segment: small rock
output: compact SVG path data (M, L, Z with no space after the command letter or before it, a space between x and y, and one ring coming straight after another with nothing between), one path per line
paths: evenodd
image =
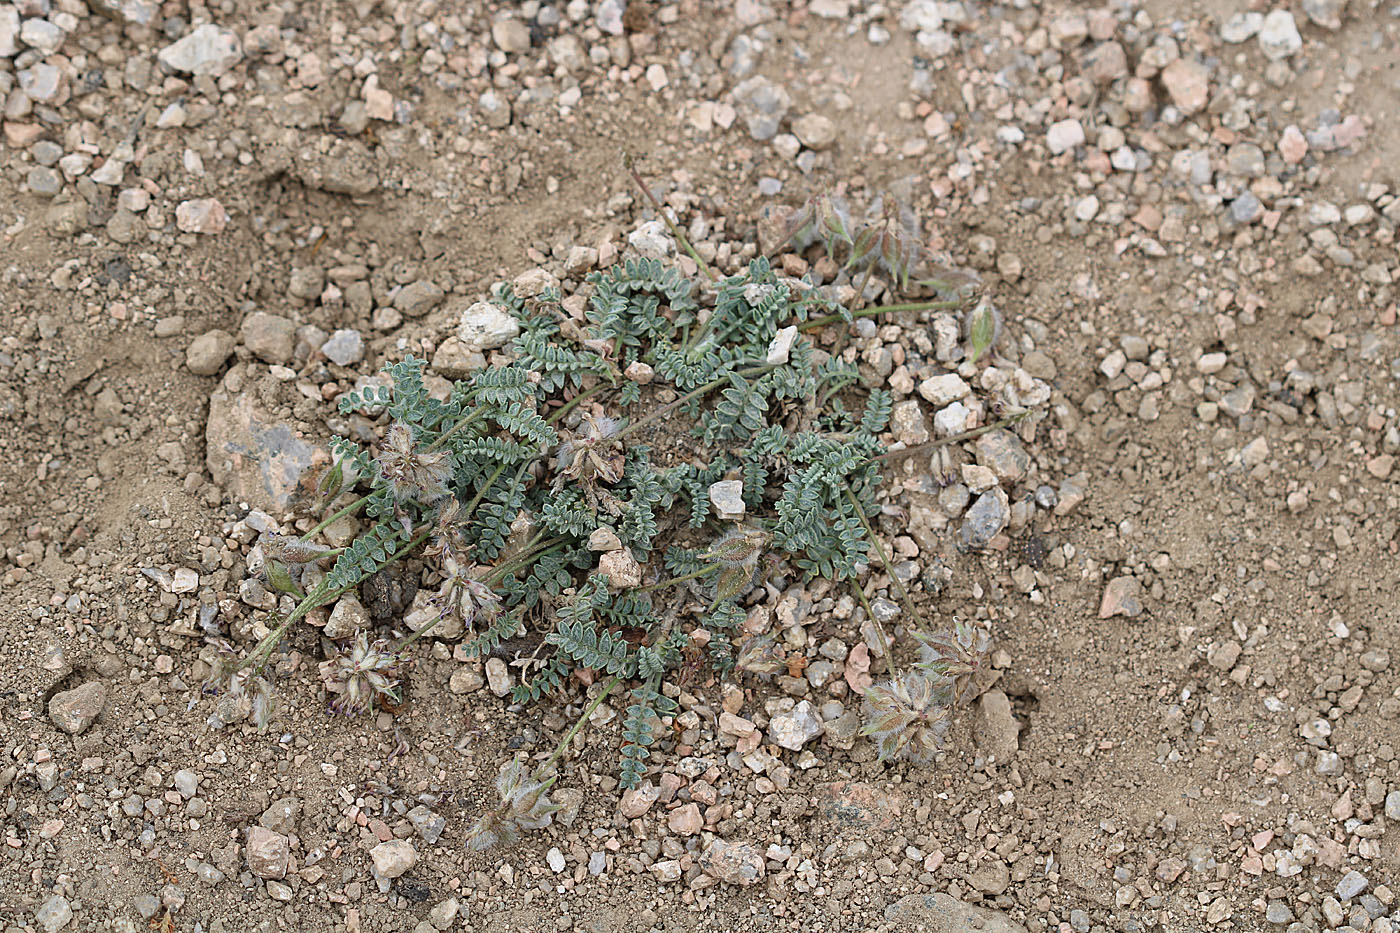
M7 4L0 8L0 57L9 58L18 54L20 49L19 39L21 28L21 20L18 9L11 4Z
M329 339L320 347L321 352L332 362L341 366L349 366L361 361L364 356L364 342L360 332L350 329L341 329L333 332Z
M384 878L393 879L400 877L416 865L419 857L411 843L406 840L395 839L375 845L370 851L375 871Z
M1047 146L1052 154L1057 155L1070 151L1085 143L1086 138L1084 130L1080 122L1075 119L1066 119L1053 124L1048 128L1046 136Z
M181 797L188 800L196 796L198 785L198 775L193 771L186 769L182 769L175 772L172 776L172 784Z
M491 25L492 38L498 48L507 53L520 53L528 51L531 47L530 26L518 18L499 19Z
M446 819L435 813L426 806L420 804L409 810L406 816L419 836L430 845L435 844L440 838L446 827Z
M1099 618L1106 619L1116 616L1136 617L1142 613L1141 593L1142 589L1141 583L1133 576L1120 576L1110 581L1105 588L1099 612Z
M836 141L836 125L830 118L820 114L808 114L794 120L792 124L792 132L806 148L821 152L830 147Z
M566 858L560 849L556 846L549 849L546 854L546 861L551 871L557 874L563 871L567 864Z
M268 879L281 879L286 876L290 855L290 844L287 836L260 826L253 826L248 829L244 852L245 860L250 871L259 878Z
M173 44L161 50L158 54L159 61L171 70L200 76L205 75L216 77L222 75L242 61L243 51L237 35L231 30L223 29L213 24L202 24Z
M237 340L231 333L215 328L195 338L187 349L186 356L186 366L195 375L208 376L215 375L222 367L234 350Z
M70 904L64 896L55 893L47 899L35 914L35 920L40 930L44 933L55 933L67 925L73 918L73 912Z
M979 496L967 511L959 532L960 545L967 550L978 550L984 548L1006 527L1010 517L1005 495L1000 489L993 489Z
M675 883L681 879L682 872L680 862L675 859L666 859L654 863L650 868L658 883Z
M1209 101L1209 75L1204 65L1192 59L1178 58L1161 71L1162 82L1176 107L1186 114L1193 114L1203 109Z
M1005 429L996 429L977 438L975 445L977 458L979 463L990 468L1001 483L1014 483L1026 477L1030 464L1030 455L1025 450L1018 437Z
M1009 886L1010 881L1009 870L1005 862L995 859L979 867L969 874L968 880L974 888L986 895L995 896L1002 894Z
M628 235L628 245L640 255L647 258L664 258L676 252L676 242L670 235L665 223L659 220L644 221Z
M637 787L623 792L619 806L619 811L624 818L635 819L645 815L658 800L660 793L659 788L648 779Z
M23 21L20 28L19 37L22 42L46 56L52 55L61 47L66 37L66 33L61 28L45 19L31 18Z
M798 335L798 329L795 325L778 329L768 347L765 362L769 365L781 365L789 362L791 350Z
M262 312L255 312L244 318L240 333L244 346L267 363L284 365L292 359L295 343L295 324L286 318Z
M885 920L899 929L927 933L968 933L973 930L979 933L1027 933L1025 927L1013 921L1002 912L963 903L944 893L930 894L909 894L885 908Z
M1259 30L1258 37L1261 49L1266 57L1272 60L1281 60L1301 50L1302 42L1293 14L1285 9L1276 9L1266 15Z
M74 735L83 733L103 711L107 695L106 685L100 681L90 681L70 690L55 694L50 700L48 706L49 716L56 726L66 733Z
M289 836L295 833L297 820L301 811L301 802L295 795L280 798L272 803L263 811L258 820L258 825L267 830Z
M290 425L274 420L251 391L231 397L222 391L211 394L206 429L206 464L213 479L233 498L269 513L286 512L298 498L314 492L315 469L330 463L330 455L324 448L313 445L298 437Z
M733 92L739 114L743 117L752 139L762 142L772 139L777 133L791 105L791 98L785 88L760 75L755 75L740 83Z
M185 201L176 207L176 221L178 229L184 232L211 235L219 234L226 228L229 218L223 206L217 199L205 198Z
M1019 749L1019 727L1012 712L1010 701L1006 694L999 690L989 690L978 699L976 712L973 723L973 734L975 743L980 751L1000 764L1005 764L1013 760Z
M456 334L465 350L478 352L501 347L519 335L520 327L515 318L502 308L489 302L477 301L461 312Z
M1347 0L1302 0L1302 10L1314 24L1333 31L1339 30L1342 24L1341 19L1346 7Z
M370 622L368 611L353 594L346 594L339 599L332 610L322 631L326 638L335 641L351 638L359 632L368 629Z
M1256 36L1263 25L1264 17L1262 13L1251 11L1243 11L1233 15L1221 26L1221 37L1223 41L1232 44L1241 44Z
M718 517L722 520L740 520L745 516L746 505L743 499L743 482L739 480L725 480L711 484L708 490L709 499Z
M488 686L492 693L499 697L506 697L510 692L512 684L510 672L505 661L497 657L491 657L485 663L485 670Z
M919 394L937 408L941 408L970 394L971 390L967 383L955 373L948 373L929 378L920 383L918 387Z
M480 350L470 349L456 336L449 336L439 345L432 358L431 369L442 376L452 379L464 379L470 377L471 373L487 368L487 362L484 355Z
M30 169L26 176L26 184L32 193L45 197L53 197L61 191L63 186L63 179L59 172L49 167L37 166Z
M622 591L639 587L642 579L642 568L629 549L623 549L607 552L600 557L598 571L608 577L611 590Z
M1366 891L1369 885L1368 879L1357 870L1351 870L1344 875L1337 884L1336 891L1337 897L1343 901L1357 897Z
M430 280L422 279L409 284L400 290L394 298L393 307L404 315L413 318L422 317L439 304L446 297L443 289Z
M492 129L502 129L510 124L512 117L512 110L510 102L494 89L488 89L479 96L477 102L477 108L487 126Z
M697 862L703 871L722 882L742 886L754 884L765 875L765 860L757 848L746 843L732 843L717 837L701 853Z
M674 833L681 836L691 836L700 832L704 824L698 805L693 802L673 810L668 814L667 821L668 828Z
M769 723L768 736L776 744L791 751L799 751L809 742L823 735L823 725L811 703L804 699L790 711L773 716Z

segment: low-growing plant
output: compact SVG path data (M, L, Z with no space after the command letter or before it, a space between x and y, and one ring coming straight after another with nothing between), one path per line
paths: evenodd
M806 335L827 325L891 309L839 305L828 288L780 276L762 256L739 273L712 281L708 269L690 276L655 259L628 259L592 275L582 320L571 316L553 287L527 300L501 284L492 297L522 328L502 362L455 382L446 394L431 393L423 360L410 357L385 367L386 383L346 393L338 409L383 423L375 444L332 438L336 462L322 484L325 519L300 539L264 536L264 581L297 601L244 657L225 664L211 686L223 699L211 722L239 721L227 700L271 693L262 672L293 624L411 553L424 561L433 617L395 642L361 633L319 666L332 709L349 715L398 707L409 644L451 619L466 633L462 647L470 656L486 656L520 633L537 643L511 696L521 704L561 693L572 677L609 680L542 768L513 759L497 781L502 805L484 816L469 838L479 849L550 821L549 770L606 694L624 683L630 691L621 723L620 784L629 789L640 783L666 718L677 714L675 680L706 663L722 676L775 673L785 665L773 642L743 634L744 599L777 565L786 575L854 582L869 564L872 545L910 612L911 628L926 630L873 532L892 395L864 384L856 367L824 352ZM868 729L883 758L928 759L986 650L986 636L961 627L946 637L925 633L920 663L867 692ZM846 265L866 282L877 265L904 282L925 257L903 217L887 206L876 220L857 224L830 199L810 209L809 228L849 254ZM357 515L362 530L340 549L313 543L328 523ZM966 295L897 307L912 310L968 305ZM949 270L940 286L951 292L971 282ZM891 641L880 628L883 652L893 665Z

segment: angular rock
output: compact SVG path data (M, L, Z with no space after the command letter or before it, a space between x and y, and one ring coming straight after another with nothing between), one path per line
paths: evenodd
M739 113L744 120L753 139L760 142L772 139L776 135L791 105L791 98L786 89L762 76L752 76L734 88L733 93Z
M262 312L255 312L244 317L240 331L241 339L251 352L267 363L283 365L291 360L294 352L296 327L293 322L283 317Z
M197 27L181 39L157 53L159 61L171 70L200 76L205 75L218 77L237 65L243 58L242 46L235 32L207 23Z
M1058 155L1069 151L1084 144L1086 139L1084 130L1080 122L1074 119L1067 119L1052 124L1048 129L1046 135L1046 142L1051 154Z
M795 119L792 124L792 132L805 147L816 151L821 151L831 147L836 140L837 133L835 124L828 116L813 113Z
M700 854L698 864L704 872L723 882L740 886L748 886L757 882L765 875L765 860L757 847L744 843L732 843L717 837Z
M898 824L902 817L904 800L898 792L878 785L861 782L839 781L819 786L817 798L819 810L823 818L831 823L839 835L844 830L852 830L858 833L888 830Z
M773 742L783 748L793 751L799 751L809 742L823 735L823 725L810 701L802 700L791 711L773 716L769 724L768 735Z
M717 516L722 520L740 520L745 516L746 505L743 499L743 482L739 480L724 480L709 485L708 496Z
M972 930L981 933L1027 933L1025 927L1013 921L1004 913L963 903L944 893L908 895L885 908L885 920L900 929L916 933L967 933Z
M485 301L478 301L461 310L456 336L465 352L479 352L502 347L520 334L519 322L502 307Z
M346 594L339 599L331 612L323 629L324 637L333 640L340 640L352 637L360 631L367 629L370 623L368 612L353 594Z
M421 279L407 285L398 292L393 301L393 307L408 317L416 318L423 316L444 300L445 293L437 284L429 280Z
M631 819L639 818L647 813L659 798L659 788L649 780L636 787L623 793L619 806L619 811L624 818Z
M244 850L245 860L250 871L259 878L268 879L281 879L286 876L290 855L290 842L287 836L258 825L248 828Z
M989 690L978 699L976 713L973 720L973 736L978 749L988 757L994 758L1000 764L1008 763L1014 758L1019 748L1019 727L1012 712L1009 698L1001 690Z
M82 734L103 711L107 695L107 687L102 681L90 681L70 690L55 694L49 701L48 710L50 718L59 729L71 735Z
M618 591L636 588L641 585L642 575L642 568L629 549L623 549L607 552L600 557L598 571L608 576L611 589Z
M5 4L0 10L0 57L9 58L18 54L20 49L19 38L21 27L21 19L18 11L12 4Z
M186 366L195 375L210 376L217 374L234 350L238 340L233 335L221 329L213 329L195 338L187 349L186 356Z
M1099 612L1099 618L1106 619L1116 616L1136 617L1142 613L1143 607L1141 600L1142 585L1135 577L1121 576L1109 581L1105 588Z
M419 856L411 843L406 840L395 839L375 845L370 851L375 871L382 877L390 879L398 878L411 869L417 864Z
M341 329L333 332L329 338L320 347L321 352L332 362L341 366L349 366L362 360L364 356L364 343L362 335L357 330Z
M1014 483L1026 477L1030 464L1030 456L1025 450L1017 436L1004 429L996 429L981 436L975 441L976 453L979 463L991 469L1001 483Z
M217 199L205 198L184 201L176 207L176 222L178 229L184 232L211 235L219 234L226 228L229 218L225 209Z
M69 924L74 915L69 901L63 895L55 894L47 899L35 913L35 921L42 933L55 933Z
M1292 13L1285 9L1276 9L1265 16L1258 34L1261 49L1266 57L1272 60L1281 60L1301 50L1302 40Z
M981 494L967 511L963 522L959 529L959 543L965 550L977 550L986 547L1006 526L1010 519L1010 515L1005 493L997 488Z
M672 833L682 836L691 836L697 834L702 829L704 824L698 805L692 802L669 812L667 819L667 824Z
M1179 58L1168 65L1161 73L1162 83L1177 108L1186 114L1193 114L1203 109L1209 101L1209 73L1203 64L1187 58Z
M301 803L298 797L292 796L286 796L275 801L267 807L260 816L258 822L259 826L273 832L288 835L295 833L297 821L301 811Z
M274 420L251 391L231 397L220 391L210 396L210 407L206 430L206 464L213 479L232 498L269 513L285 512L301 497L314 493L317 469L330 464L331 458L327 450L297 437L289 425Z

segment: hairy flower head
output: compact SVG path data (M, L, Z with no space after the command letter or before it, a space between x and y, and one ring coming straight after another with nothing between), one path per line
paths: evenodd
M374 711L386 702L394 703L398 701L399 674L402 657L389 649L389 643L382 638L371 643L366 633L360 632L351 647L320 663L319 670L326 690L336 697L330 705L333 711L349 716Z
M552 815L561 806L550 801L547 795L551 782L539 780L532 771L527 771L525 757L518 755L503 767L495 785L501 800L500 806L482 816L467 834L467 848L472 851L482 852L499 844L510 844L518 840L524 831L542 829L552 821Z
M934 677L917 671L868 687L864 694L862 734L875 741L881 761L904 759L920 765L929 763L940 746L948 727L949 699L947 692Z
M429 504L437 502L449 494L448 482L452 475L452 459L450 451L421 449L416 443L412 427L397 421L387 429L375 465L379 480L388 487L395 501L400 504L415 502Z

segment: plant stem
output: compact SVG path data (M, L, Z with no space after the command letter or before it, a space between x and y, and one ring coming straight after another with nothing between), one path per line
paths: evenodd
M853 306L850 310L854 314L858 313L864 305L864 292L875 269L875 263L872 259L868 264L857 288Z
M635 588L631 592L637 593L648 592L666 588L706 575L720 568L719 564L711 564L689 573L676 577Z
M620 675L614 675L607 683L597 697L593 699L583 711L579 718L569 730L561 739L548 759L534 771L537 777L546 771L560 759L566 750L568 745L579 732L587 721L613 689L621 680ZM546 781L546 788L552 785L558 777L557 773Z
M931 310L942 310L961 306L967 302L960 299L942 301L906 303L893 305L876 306L850 311L850 317L863 317L889 313L912 312ZM845 320L845 316L838 313L815 318L799 325L799 331L806 332Z
M593 387L576 395L545 419L547 423L554 424L568 414L571 410L582 402L606 388L605 384L600 382Z
M695 262L708 281L712 284L716 281L714 276L704 261L698 254L687 238L649 189L635 167L630 155L624 155L624 164L635 182L652 204L667 226L673 236L682 246Z
M894 584L907 611L921 630L927 628L902 581L896 573L877 536L852 492L847 488L845 493L852 506L878 557Z
M553 545L548 547L542 546L534 552L516 557L494 568L482 582L487 585L494 585L502 580L507 574L563 548L565 535L544 541L542 545Z
M437 449L450 437L459 431L473 423L486 413L484 409L477 409L460 420L451 428L437 437L427 449L430 452Z
M488 478L486 482L480 487L474 496L463 510L461 514L470 518L479 503L485 494L500 476L506 468L507 464L503 462L496 469Z
M1014 415L986 425L945 438L886 453L870 459L869 463L876 463L899 458L976 438L991 431L1017 424L1032 414L1032 409L1027 409Z
M250 667L261 669L290 626L312 610L328 603L359 584L367 574L343 586L333 589L327 586L328 576L323 579L278 625L259 641L247 658L234 669L235 674ZM377 568L381 570L405 557L432 534L430 529L422 532Z
M889 669L893 674L895 666L890 640L874 611L859 582L852 580L852 586L865 610L880 641L880 647Z
M361 497L323 520L302 536L300 540L309 541L319 532L345 515L350 514L368 501L376 493L372 492Z

